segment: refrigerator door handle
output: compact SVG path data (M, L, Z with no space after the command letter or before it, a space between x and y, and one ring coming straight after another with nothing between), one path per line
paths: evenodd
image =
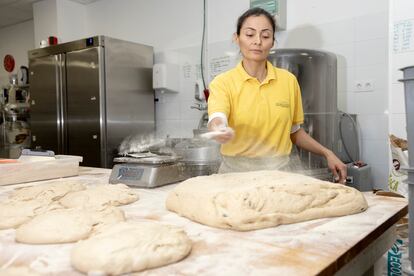
M56 94L57 97L56 102L57 117L58 137L58 152L62 154L67 154L66 139L67 134L65 121L66 113L66 91L65 86L66 88L65 81L65 54L60 54L55 56L56 60L56 77L57 81L56 86L57 93Z

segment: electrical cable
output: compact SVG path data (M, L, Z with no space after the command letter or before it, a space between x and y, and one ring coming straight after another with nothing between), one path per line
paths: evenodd
M205 25L206 19L206 0L203 0L203 23L202 32L201 51L201 62L200 66L201 74L203 85L203 90L206 89L206 86L204 74L203 54L204 50L205 35L206 23Z
M342 114L341 115L339 122L339 132L342 143L346 154L351 161L354 162L358 160L359 160L360 152L360 143L359 139L358 130L357 124L350 114L340 111L338 112ZM353 159L347 147L343 137L342 126L342 118L344 117L348 117L351 121L356 134L356 143L357 149L356 154L357 152L356 160Z

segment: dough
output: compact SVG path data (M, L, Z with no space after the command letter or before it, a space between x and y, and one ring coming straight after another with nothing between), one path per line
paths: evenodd
M33 244L40 244L63 243L74 242L88 237L93 232L94 228L104 224L112 224L118 222L124 221L125 217L123 211L114 207L110 207L100 211L88 210L84 210L76 208L72 209L66 209L54 210L35 217L17 228L15 238L17 242Z
M25 187L14 190L8 199L14 200L18 200L23 201L37 199L54 200L58 200L64 196L69 193L86 189L86 187L82 184L77 181L65 179L61 181L55 181L48 183Z
M99 233L86 240L81 241L76 244L72 250L71 255L71 262L74 267L80 271L86 273L100 272L112 275L133 272L161 266L176 262L188 255L191 250L191 241L187 236L185 232L175 227L163 225L156 222L143 221L139 222L126 222L106 227Z
M41 275L37 273L30 269L30 268L22 266L17 266L19 267L11 267L0 269L0 276L39 276Z
M353 188L320 180L302 175L278 171L256 171L251 172L220 174L191 178L181 183L172 190L167 197L166 204L167 209L173 211L194 221L214 227L245 231L276 226L282 224L287 224L320 218L340 216L358 213L367 209L367 203L362 193Z
M58 209L63 207L55 202L47 200L32 200L22 201L8 200L0 203L0 229L15 228L37 215L44 213L50 210Z
M59 201L64 206L70 208L75 207L94 208L98 208L102 206L116 206L128 204L134 202L139 198L137 194L131 189L127 186L123 184L117 184L115 185L110 184L106 185L101 185L89 188L86 190L75 192L68 194Z

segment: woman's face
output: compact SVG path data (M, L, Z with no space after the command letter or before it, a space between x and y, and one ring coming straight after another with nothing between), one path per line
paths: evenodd
M267 59L269 52L273 45L274 38L273 37L273 31L272 26L268 19L263 15L257 16L251 16L247 18L241 26L240 35L236 36L236 40L238 44L244 59L255 61L263 61Z

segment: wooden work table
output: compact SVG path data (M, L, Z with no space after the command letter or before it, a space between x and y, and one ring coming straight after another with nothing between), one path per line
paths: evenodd
M364 193L369 205L368 210L359 214L335 218L322 219L248 232L240 232L212 228L191 221L166 210L165 201L167 194L175 185L170 185L155 189L137 189L140 199L135 203L120 207L125 211L128 220L149 219L183 227L193 242L192 251L188 257L178 263L146 271L140 274L145 275L317 275L331 275L335 273L339 275L356 275L361 274L372 266L374 262L390 248L395 239L395 223L407 213L407 200L400 198L378 196L368 193ZM37 272L49 275L82 275L70 266L69 254L73 244L46 245L30 245L15 243L14 238L14 229L0 230L0 267L27 265ZM107 184L111 170L94 168L81 168L79 176L69 178L76 179L87 185ZM0 187L0 200L4 200L14 188L34 184L33 183Z

